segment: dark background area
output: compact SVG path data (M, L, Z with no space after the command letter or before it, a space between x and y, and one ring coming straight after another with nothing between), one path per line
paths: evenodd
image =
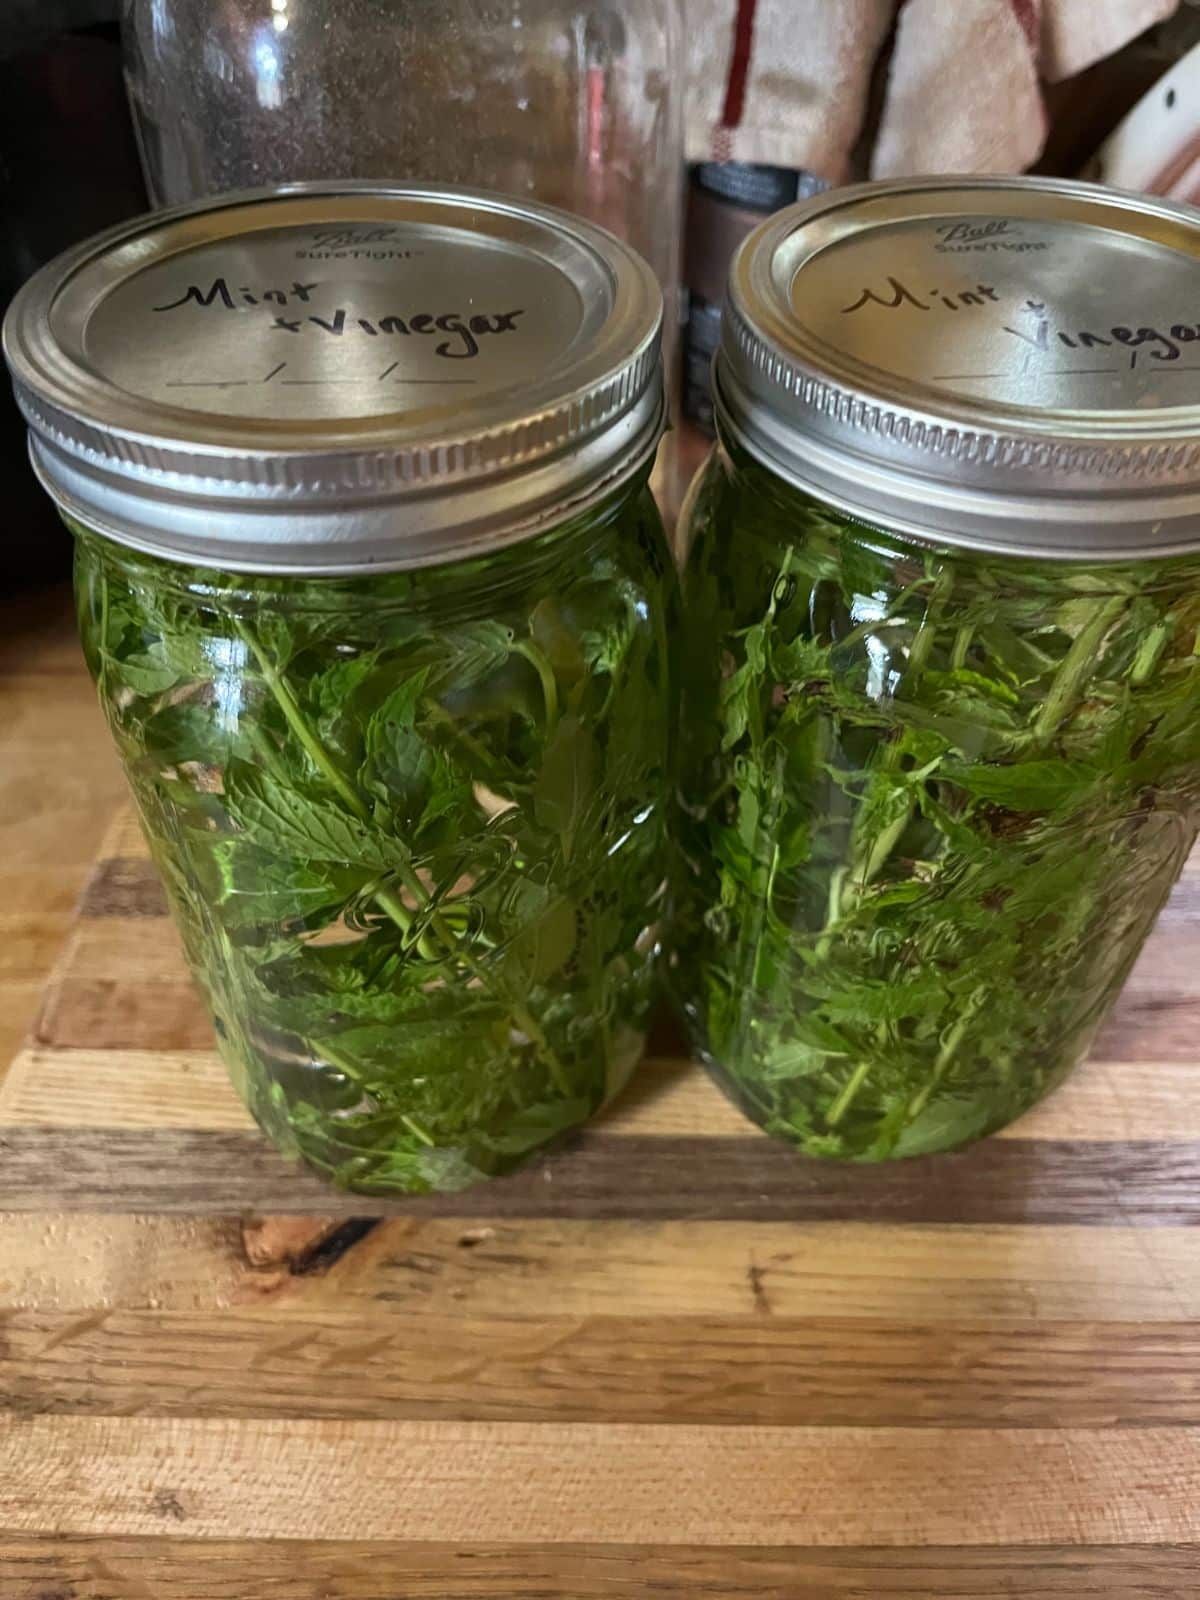
M11 0L0 9L0 306L4 306L34 269L74 242L146 207L146 198L122 79L117 7L113 0L87 0L50 4ZM24 426L6 381L0 388L0 443L10 535L5 554L6 588L60 577L70 567L70 542L51 503L28 469Z

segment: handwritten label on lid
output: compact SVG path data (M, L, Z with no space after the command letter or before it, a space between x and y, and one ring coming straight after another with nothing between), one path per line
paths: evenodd
M1200 261L1155 241L1081 223L972 215L899 222L841 240L806 259L787 286L790 305L811 336L878 373L912 381L923 389L1036 410L1107 412L1200 404Z
M562 269L536 252L439 228L370 224L335 228L285 227L205 244L150 264L113 288L88 321L84 342L89 362L104 378L133 394L198 412L272 419L357 418L465 404L523 384L565 359L606 308L585 307L576 286Z

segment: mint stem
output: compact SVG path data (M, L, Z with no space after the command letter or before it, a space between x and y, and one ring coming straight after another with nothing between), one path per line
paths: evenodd
M937 1057L929 1079L909 1102L905 1114L905 1126L909 1125L919 1116L950 1066L970 1024L982 1003L978 998L967 1002L962 1013L947 1034Z
M1112 624L1128 604L1124 596L1114 596L1098 609L1074 639L1056 674L1032 728L1032 737L1035 742L1044 743L1054 735L1067 714L1074 706L1084 685L1094 668L1099 647Z
M552 732L558 721L558 707L557 684L552 670L543 652L532 641L523 641L514 645L514 651L531 663L537 672L541 685L545 708L547 734Z
M836 1127L848 1110L868 1076L873 1064L870 1060L863 1060L855 1069L827 1113L826 1120L830 1127Z

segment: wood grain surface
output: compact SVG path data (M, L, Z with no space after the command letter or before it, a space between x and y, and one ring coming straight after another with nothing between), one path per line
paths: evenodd
M575 1600L612 1600L613 1596L682 1600L869 1600L898 1594L912 1600L1091 1600L1177 1600L1195 1594L1196 1566L1192 1550L1161 1547L947 1547L920 1549L844 1548L591 1545L457 1545L408 1541L193 1541L181 1537L103 1538L57 1537L13 1540L0 1553L0 1578L20 1600L189 1600L202 1593L206 1600L488 1600L541 1600L562 1595Z
M48 968L57 957L72 920L79 891L126 786L83 667L69 588L57 587L0 605L0 1069L20 1044L36 1008Z
M0 1597L4 1600L610 1600L617 1596L954 1600L1095 1596L1161 1600L1200 1593L1200 862L1181 882L1088 1066L1007 1134L954 1157L869 1170L808 1165L748 1126L661 1032L630 1093L586 1134L525 1175L455 1197L385 1204L333 1193L273 1154L228 1088L136 828L122 812L106 836L73 923L62 903L80 844L13 810L47 758L96 714L64 656L41 723L19 707L21 777L0 771L1 824L25 854L0 866L0 887L20 885L0 958L0 1018L42 992L31 1026L8 1024L11 1064L0 1080Z

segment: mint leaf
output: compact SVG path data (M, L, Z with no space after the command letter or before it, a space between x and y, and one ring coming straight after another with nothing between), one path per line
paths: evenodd
M286 786L271 777L234 766L225 776L225 807L230 818L256 846L282 858L348 864L383 873L405 858L405 852L382 834L350 814L333 799L321 799Z
M1048 812L1088 798L1102 781L1101 771L1082 762L1031 760L1007 765L961 765L946 763L941 767L939 776L965 790L974 797L992 802L1015 812Z

